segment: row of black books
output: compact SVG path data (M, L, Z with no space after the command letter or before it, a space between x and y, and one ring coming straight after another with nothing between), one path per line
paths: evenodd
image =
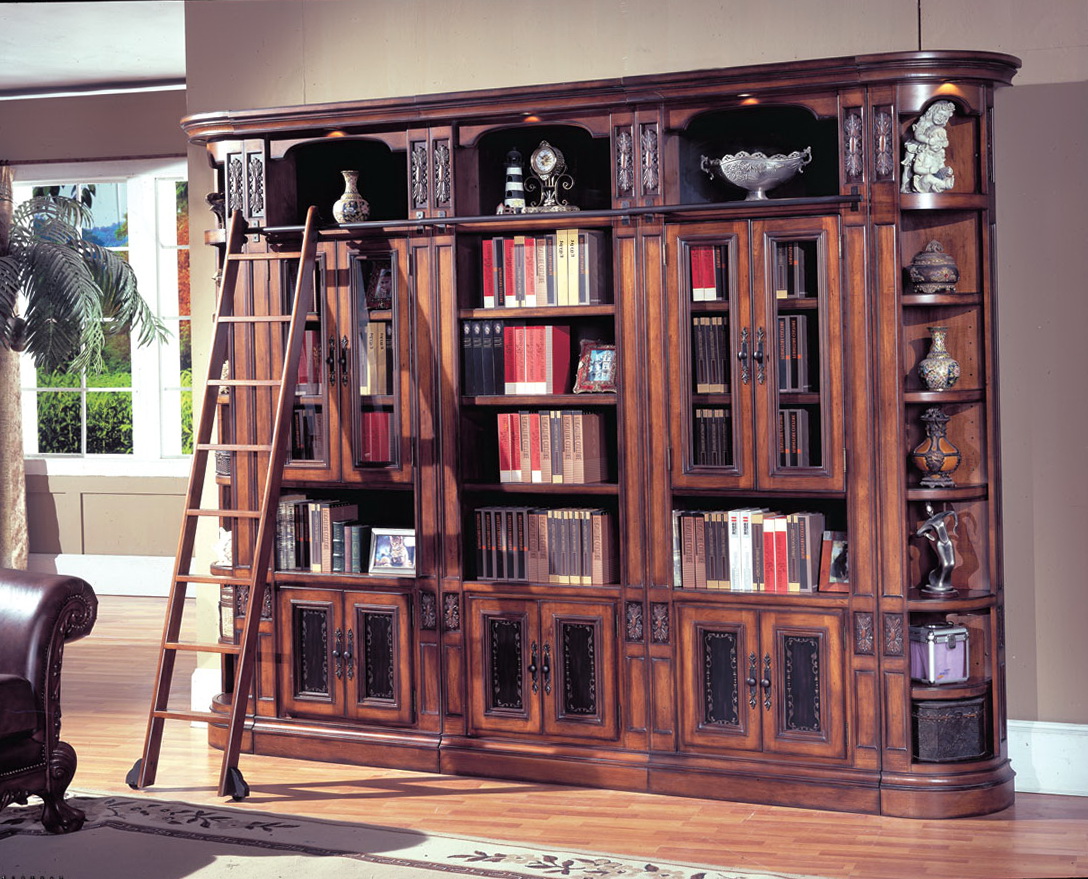
M677 510L673 512L674 583L676 588L778 593L811 593L818 589L825 518L822 513L810 512L780 513L764 508L738 508L730 510Z
M809 410L804 408L781 408L778 413L779 455L780 467L812 467L811 438L811 419Z
M472 320L462 322L463 393L469 396L512 394L557 394L570 392L571 387L571 328L566 325L536 325L496 320Z
M809 296L809 270L815 254L816 241L788 241L775 244L774 259L775 285L776 298L805 298Z
M729 466L733 463L732 443L731 410L727 408L695 408L694 413L693 436L693 462L697 465L718 467Z
M364 548L368 528L354 521L358 518L358 505L349 502L334 500L315 500L299 494L281 495L277 508L275 564L277 570L286 571L297 570L315 572L362 572L366 570L367 554Z
M298 461L306 461L323 460L325 456L325 421L323 407L315 403L301 403L294 405L292 413L292 428L291 443L289 451L291 460Z
M692 316L692 347L694 374L694 389L696 393L727 393L729 389L729 365L731 361L729 353L728 326L723 316Z
M516 580L537 583L576 585L605 585L617 582L618 560L614 516L610 511L594 508L539 508L512 506L488 506L475 509L477 577L481 579Z
M811 389L808 359L808 321L806 315L780 315L777 319L777 340L778 386L781 391L806 392Z
M497 414L499 480L504 483L547 483L584 484L605 482L608 475L608 456L603 413L578 410L521 411Z
M484 308L561 306L599 304L607 301L609 270L611 255L604 232L598 230L562 229L542 235L501 236L484 239L482 243L482 303Z

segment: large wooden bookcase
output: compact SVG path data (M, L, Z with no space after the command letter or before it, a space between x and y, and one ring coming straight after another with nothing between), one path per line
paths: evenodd
M916 817L959 816L1001 810L1014 798L1007 750L991 143L993 89L1011 82L1019 61L998 53L937 51L886 54L502 90L201 114L183 121L192 143L207 145L213 189L250 222L250 248L296 247L306 209L315 204L326 219L284 493L357 505L361 524L415 530L414 573L406 578L377 573L350 573L279 567L271 577L247 747L259 753ZM819 514L807 525L847 534L849 569L845 591L741 591L735 571L728 590L719 558L730 510ZM575 371L582 341L616 346L615 390L573 394L572 380L543 394L539 385L482 386L472 339L499 323L510 346L559 326L560 370ZM545 481L502 459L501 429L552 432L550 413L573 412L603 459L601 481ZM615 571L595 580L540 568L541 511L602 526L597 540L615 547ZM511 149L528 159L543 141L561 150L569 176L557 195L579 211L503 212ZM946 156L956 184L943 193L902 192L902 160L915 123L938 100L952 103ZM749 150L783 154L811 147L811 163L760 200L705 172L702 160ZM967 680L931 685L911 679L911 626L957 624L970 632ZM548 237L574 228L601 252L588 271L587 289L546 304ZM962 457L951 485L924 487L912 457L932 408L947 416L946 435ZM921 591L938 558L921 526L932 514L955 513L953 593L938 598ZM934 326L943 326L962 377L949 391L926 390L917 374ZM934 239L960 268L955 290L920 290L907 275L912 259ZM519 275L485 306L497 252L524 273L527 252L542 257L538 303L517 302ZM371 208L368 220L338 227L330 210L351 168ZM527 572L500 549L483 554L505 534L535 560ZM366 346L384 346L382 375Z

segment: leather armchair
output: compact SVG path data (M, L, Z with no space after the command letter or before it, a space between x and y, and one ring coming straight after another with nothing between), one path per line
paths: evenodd
M84 813L64 802L65 793L75 773L77 760L73 747L59 739L61 722L60 693L62 657L65 643L83 637L91 631L96 620L98 600L90 585L78 577L0 569L0 810L12 802L25 804L30 794L43 799L42 824L52 833L68 833L79 829L84 823Z

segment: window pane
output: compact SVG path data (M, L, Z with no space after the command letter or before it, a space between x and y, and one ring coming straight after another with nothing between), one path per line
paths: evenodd
M132 394L128 392L108 392L93 392L87 394L87 452L93 454L133 454L132 417Z
M110 332L107 328L104 351L105 369L101 374L88 374L86 378L87 388L132 388L132 366L130 333L126 330Z
M38 452L44 454L81 454L81 392L55 392L41 391L37 395Z
M122 182L97 183L92 187L85 187L89 190L93 190L90 205L93 216L94 228L84 231L84 238L105 247L115 248L128 246L128 224L127 185Z
M186 247L189 243L189 219L188 186L187 181L176 181L177 230L177 245ZM185 310L184 315L189 313Z

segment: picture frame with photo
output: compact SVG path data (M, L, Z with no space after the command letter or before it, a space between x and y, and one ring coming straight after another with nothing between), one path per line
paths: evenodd
M414 529L374 527L371 531L371 543L368 569L368 573L386 576L405 576L410 577L415 575L416 555L415 533Z
M617 350L615 345L593 340L583 340L581 343L575 383L573 389L573 393L615 393L617 389Z
M850 593L850 588L848 546L847 533L842 531L824 531L822 538L819 592Z

